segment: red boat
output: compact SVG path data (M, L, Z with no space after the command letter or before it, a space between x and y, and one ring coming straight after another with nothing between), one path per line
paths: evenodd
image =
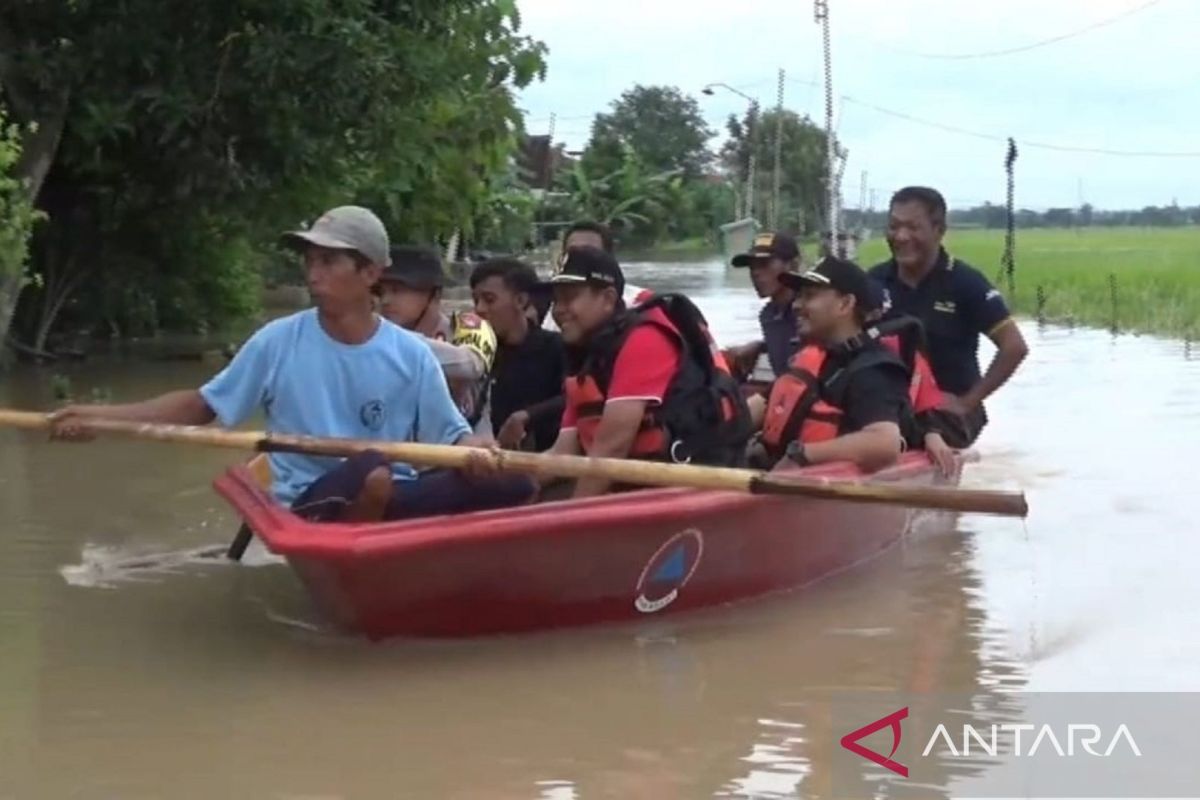
M900 539L913 516L908 508L833 500L674 489L648 489L589 499L552 502L510 509L373 524L313 524L276 504L265 490L263 471L238 466L221 475L213 485L271 550L287 559L325 614L342 627L376 639L390 636L459 637L641 619L738 601L811 583L877 555ZM924 453L912 453L871 480L933 483L935 474ZM844 478L861 477L847 464L805 469L805 474Z

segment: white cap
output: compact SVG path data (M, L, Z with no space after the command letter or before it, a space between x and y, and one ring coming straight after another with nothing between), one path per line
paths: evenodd
M306 244L335 249L356 251L373 263L386 267L390 266L389 241L387 231L380 219L371 210L357 206L341 206L328 211L319 218L306 230L286 233L281 238L282 244L301 250Z

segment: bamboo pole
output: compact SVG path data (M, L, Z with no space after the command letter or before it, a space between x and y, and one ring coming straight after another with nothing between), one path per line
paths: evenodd
M1023 517L1029 512L1023 493L783 475L752 470L632 460L548 454L408 442L390 442L316 437L251 431L235 431L218 428L145 423L87 417L78 423L93 432L138 439L260 452L287 452L326 456L349 456L373 448L392 461L442 468L465 468L483 458L498 470L523 473L541 478L602 479L626 484L746 492L754 494L783 495ZM0 425L35 430L47 430L52 426L49 415L0 408Z

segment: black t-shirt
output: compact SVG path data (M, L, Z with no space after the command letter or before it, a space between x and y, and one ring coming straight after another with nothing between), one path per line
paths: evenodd
M876 365L853 371L844 379L845 383L838 388L843 414L839 431L839 436L859 431L871 424L882 422L890 422L902 427L909 407L908 389L909 381L902 368L889 365ZM833 359L828 359L822 370L821 380L826 381L837 366Z
M491 420L496 433L511 414L562 395L566 369L566 355L560 334L539 328L531 328L521 344L514 346L499 343L493 369L490 389ZM539 451L547 449L553 444L557 436L561 419L561 408L556 412L542 414L531 420L528 430L533 436L535 447Z
M769 361L772 369L777 377L787 372L789 361L799 348L796 315L791 301L781 304L769 300L761 310L759 316L760 324Z
M934 269L913 288L900 280L897 265L893 259L873 267L869 274L883 285L891 299L891 315L906 314L916 317L923 323L927 340L929 360L939 387L952 394L963 395L982 378L977 354L980 334L988 335L1011 316L1003 297L979 271L960 261L950 258L943 248Z

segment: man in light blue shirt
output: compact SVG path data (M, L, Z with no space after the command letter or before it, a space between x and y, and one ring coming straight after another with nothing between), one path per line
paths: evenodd
M158 423L239 425L261 408L270 432L344 438L487 446L492 442L474 436L454 403L436 359L420 338L374 314L371 289L390 260L387 233L379 219L367 209L347 205L327 212L307 230L285 234L283 242L303 253L307 282L315 307L268 323L245 343L229 365L200 389L174 392L138 404L71 406L55 414L55 435L69 439L88 438L84 417L99 417ZM369 451L344 460L287 453L270 454L274 497L300 514L320 521L376 521L507 506L530 500L534 483L524 476L468 477L452 470L417 474L409 464L390 465L378 451Z

